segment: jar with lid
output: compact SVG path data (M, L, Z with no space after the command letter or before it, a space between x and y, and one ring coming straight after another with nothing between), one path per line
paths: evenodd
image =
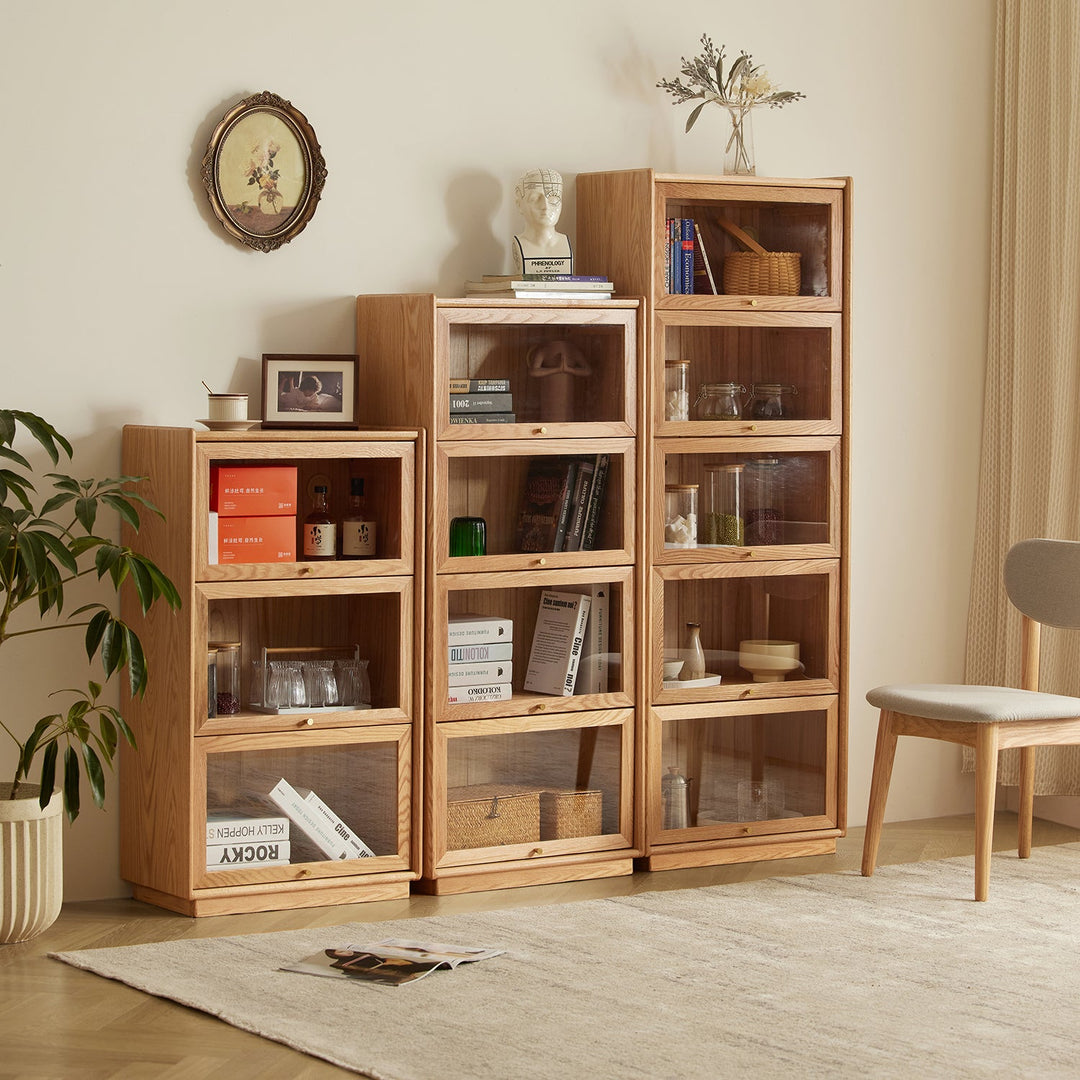
M208 642L208 717L232 715L240 711L241 696L240 677L240 661L241 647L240 642L230 641Z
M698 509L698 484L675 484L665 486L664 539L666 548L693 548L697 547Z
M797 393L797 389L794 385L767 383L753 384L749 406L750 418L762 420L770 420L793 419L795 414L794 404L791 400Z
M742 475L744 466L740 464L706 464L704 468L707 481L701 540L705 545L742 546L745 542L745 523L742 499Z
M744 481L746 540L747 545L775 545L783 542L783 498L782 467L779 459L775 457L763 457L746 462Z
M695 402L695 408L698 419L704 421L736 420L742 418L742 399L748 392L744 385L733 382L701 383Z
M675 829L686 828L689 823L689 804L688 793L689 779L679 772L678 766L669 766L667 774L662 777L661 784L664 829Z
M666 362L665 370L664 420L677 422L689 420L689 374L690 360L685 360Z

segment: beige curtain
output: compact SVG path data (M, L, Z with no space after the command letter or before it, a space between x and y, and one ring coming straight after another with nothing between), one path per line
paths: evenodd
M1020 666L1019 616L1007 602L1000 576L1004 557L1012 542L1031 535L1080 540L1080 2L1076 0L999 0L996 51L996 111L989 330L976 543L969 613L966 676L967 682L1018 685ZM1042 647L1042 690L1080 696L1080 635L1045 629ZM1080 794L1080 747L1040 749L1037 761L1036 791L1041 794ZM1017 784L1016 751L1004 754L999 780Z

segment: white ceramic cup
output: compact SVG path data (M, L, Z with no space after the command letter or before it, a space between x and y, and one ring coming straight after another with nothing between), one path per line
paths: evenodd
M208 418L212 421L242 421L247 419L248 413L248 394L209 394L208 399Z

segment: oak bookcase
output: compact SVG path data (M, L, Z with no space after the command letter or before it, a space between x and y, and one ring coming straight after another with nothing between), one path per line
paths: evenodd
M420 775L423 595L416 580L423 542L423 471L416 468L424 437L416 430L203 432L187 428L128 426L123 429L123 472L148 477L140 489L164 512L165 520L144 511L137 543L176 583L184 603L178 614L156 607L145 621L131 596L123 600L123 617L139 629L151 670L146 696L123 703L139 742L137 752L123 752L121 795L121 872L138 899L194 916L407 897L420 868L420 814L414 793ZM294 465L297 470L297 543L315 482L327 484L337 518L345 511L350 476L363 476L378 530L376 556L369 559L215 564L209 553L210 472L213 465ZM328 860L292 827L289 864L207 870L207 813L281 814L260 799L283 776L295 787L313 790L375 854L361 859ZM358 656L368 661L372 707L261 710L263 649ZM241 650L238 711L212 717L208 701L208 642L235 641Z
M638 714L645 733L642 767L645 868L662 869L833 852L846 820L848 396L850 181L681 176L644 169L577 176L577 270L609 276L619 292L645 296L648 320L644 386L646 417L640 442L646 479L641 522L646 642ZM697 547L675 548L664 541L665 486L697 484L703 500L715 466L742 466L744 504L749 480L769 486L767 514L729 545L704 545L700 526ZM798 253L801 272L800 290L794 295L724 294L724 259L743 248L725 225L735 225L769 252ZM696 220L717 290L699 272L693 294L669 293L664 282L668 218ZM784 387L780 417L763 390L753 406L743 394L741 415L723 420L702 416L697 390L719 382L747 388ZM664 677L662 662L687 657L687 623L698 623L711 685L687 685ZM686 419L670 417L665 406L665 365L689 360L691 409ZM796 642L800 654L778 681L756 681L765 672L749 641Z
M431 435L427 450L426 656L423 869L419 889L447 893L628 874L642 851L637 762L641 753L638 705L643 623L639 501L643 478L640 454L640 303L634 300L592 301L442 299L431 295L375 295L357 299L357 346L362 365L361 419L424 427ZM523 685L542 590L587 592L606 586L610 632L605 652L606 684L565 697L528 692ZM538 458L592 458L606 454L611 462L597 542L589 551L521 552L516 528L530 462ZM467 612L513 620L511 696L503 700L449 701L448 621ZM514 422L451 424L450 379L509 380ZM566 342L584 362L554 398L534 359ZM456 517L484 518L487 543L483 555L450 555L449 526ZM536 816L535 795L544 807L565 809L565 819L543 818L540 829L514 830L510 811ZM463 831L457 823L479 804L490 832Z

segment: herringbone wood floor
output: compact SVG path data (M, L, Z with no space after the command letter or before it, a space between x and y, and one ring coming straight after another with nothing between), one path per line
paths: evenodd
M837 855L651 874L623 878L444 897L417 895L410 900L191 920L128 899L66 905L54 927L30 942L0 947L0 1079L7 1080L316 1080L354 1075L280 1045L243 1032L213 1018L46 958L48 952L194 937L211 937L525 905L547 904L660 889L684 888L764 877L858 869L863 832L860 827L838 842ZM886 825L879 855L879 865L943 858L973 852L973 818L957 817ZM1036 819L1033 843L1043 845L1080 841L1080 831ZM995 850L1015 849L1016 815L1001 811L995 824Z

